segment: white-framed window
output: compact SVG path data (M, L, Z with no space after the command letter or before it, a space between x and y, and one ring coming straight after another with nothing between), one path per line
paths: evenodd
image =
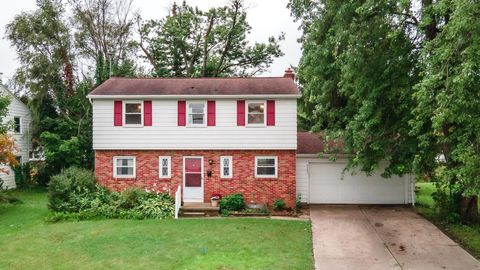
M220 159L220 172L221 178L232 178L233 176L233 169L232 156L221 156Z
M171 178L171 157L169 156L160 156L159 159L159 177L162 178Z
M135 178L136 176L136 158L133 156L115 156L113 159L113 173L115 178Z
M258 178L276 178L278 175L278 158L275 156L256 156L255 159L255 177Z
M266 102L264 101L247 101L246 104L246 122L247 126L265 126L266 124Z
M206 126L207 121L206 110L207 112L206 102L204 101L188 101L187 104L187 126L199 126L201 127Z
M143 101L124 101L124 106L123 115L125 126L143 126Z
M23 162L22 157L23 156L17 156L15 157L18 163L18 166L21 166L23 164L22 160Z
M15 116L14 119L14 132L17 133L22 133L22 122L21 117Z

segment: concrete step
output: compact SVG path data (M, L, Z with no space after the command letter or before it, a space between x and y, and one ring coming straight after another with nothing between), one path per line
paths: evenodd
M200 217L204 217L207 215L203 212L180 212L180 217L193 217L197 218Z

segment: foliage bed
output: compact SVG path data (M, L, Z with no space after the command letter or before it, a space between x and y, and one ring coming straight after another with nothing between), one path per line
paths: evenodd
M480 225L471 223L467 224L460 222L455 213L445 216L444 210L440 207L436 205L436 201L432 198L436 196L438 190L434 183L422 183L417 183L416 202L416 211L428 219L444 231L448 235L461 245L477 258L480 258Z
M52 177L49 185L48 206L52 212L49 218L50 221L54 222L62 220L83 220L105 218L134 219L163 219L173 217L174 209L174 200L168 193L158 192L160 193L148 192L137 189L128 189L122 192L113 192L96 184L95 178L92 172L74 167L61 171L63 172L58 175Z

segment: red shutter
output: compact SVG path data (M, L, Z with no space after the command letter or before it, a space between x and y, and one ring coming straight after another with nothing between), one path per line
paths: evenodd
M152 101L150 100L145 100L144 103L144 126L152 126Z
M122 109L123 105L122 101L114 101L114 126L122 126Z
M245 126L245 101L243 100L237 100L237 126Z
M186 126L186 102L184 101L178 101L178 126Z
M207 125L210 126L215 126L216 124L216 102L214 101L208 101L207 104Z
M273 100L268 100L267 103L267 126L275 126L275 101Z

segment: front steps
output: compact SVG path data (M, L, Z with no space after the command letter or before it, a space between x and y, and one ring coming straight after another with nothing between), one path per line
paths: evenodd
M211 204L207 203L184 203L180 210L179 216L182 217L190 217L194 218L205 217L212 217L219 216L219 207L212 207Z

